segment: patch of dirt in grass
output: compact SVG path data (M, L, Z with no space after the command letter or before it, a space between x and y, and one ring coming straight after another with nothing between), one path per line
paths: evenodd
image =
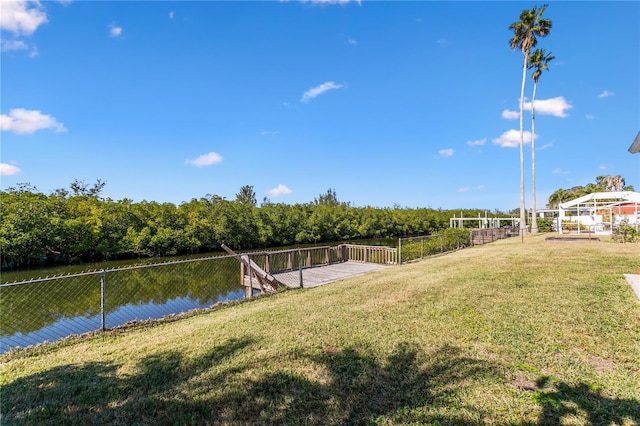
M342 348L336 347L324 347L323 349L322 347L322 352L332 355L333 354L340 353L342 352Z
M538 389L536 382L529 380L528 380L521 378L516 378L510 383L509 384L511 387L517 390L533 391Z
M602 373L614 370L616 368L616 364L612 361L597 356L593 356L587 359L588 364L592 366L598 373Z

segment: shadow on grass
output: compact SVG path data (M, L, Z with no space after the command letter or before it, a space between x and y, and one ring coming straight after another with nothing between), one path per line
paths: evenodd
M190 360L173 351L161 352L141 359L131 371L122 371L122 366L104 363L90 363L57 367L7 384L2 389L2 424L151 424L303 424L314 425L337 424L410 423L426 424L433 423L460 424L481 423L484 413L471 406L466 406L460 393L470 381L496 377L495 367L484 361L463 357L457 347L445 346L418 362L418 348L402 343L383 363L349 348L325 348L314 353L289 353L293 365L309 365L309 372L303 375L289 371L287 363L280 361L277 367L251 359L241 367L231 368L228 361L257 342L247 338L230 340L214 348L204 357Z
M200 358L188 358L175 351L164 351L141 358L132 368L110 363L90 363L62 366L16 380L3 386L1 400L2 424L226 424L356 425L363 424L440 424L456 425L484 424L486 420L495 421L498 413L473 406L470 396L486 383L500 384L504 380L493 363L464 356L458 347L444 345L435 352L421 353L418 347L403 342L385 359L381 360L349 348L322 348L310 353L291 351L285 354L287 360L260 360L246 356L256 354L251 347L258 342L249 337L224 341ZM550 384L548 377L539 378L533 400L542 408L537 421L518 423L517 419L504 420L510 424L558 425L578 418L589 424L624 424L640 419L639 401L607 398L583 384L572 386L565 383ZM242 357L243 362L233 362L234 357Z
M564 424L563 421L575 416L580 417L585 417L587 424L594 425L616 425L640 423L640 400L608 398L591 389L589 385L584 383L572 386L562 382L557 384L551 389L545 389L549 384L549 377L542 377L536 382L539 389L534 396L534 400L543 408L538 420L538 425L557 425Z

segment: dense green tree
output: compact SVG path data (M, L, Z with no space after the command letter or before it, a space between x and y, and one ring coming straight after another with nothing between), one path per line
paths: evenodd
M245 185L240 188L240 191L236 195L236 201L240 202L240 203L252 206L256 206L257 202L256 195L253 186L249 185Z

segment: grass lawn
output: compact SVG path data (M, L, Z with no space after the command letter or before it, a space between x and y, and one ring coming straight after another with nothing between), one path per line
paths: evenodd
M184 318L88 336L0 355L1 424L286 424L297 425L366 424L514 424L607 424L634 425L640 423L640 303L622 275L640 270L639 244L545 242L542 234L492 243L306 290L293 290L241 303L234 303Z

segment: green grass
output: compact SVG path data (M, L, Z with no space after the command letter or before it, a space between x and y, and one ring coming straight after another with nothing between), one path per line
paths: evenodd
M640 417L640 303L622 275L640 270L640 244L591 243L545 243L543 234L501 241L357 277L309 290L294 290L241 303L234 303L174 321L152 323L0 355L1 424L309 424L514 424L638 424Z

